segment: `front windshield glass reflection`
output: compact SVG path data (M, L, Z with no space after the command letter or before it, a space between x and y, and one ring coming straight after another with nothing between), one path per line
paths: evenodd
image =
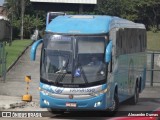
M42 60L41 77L48 80L56 83L65 84L84 84L93 83L99 81L104 81L106 78L106 65L104 62L105 41L105 40L104 36L68 36L54 35L50 34L43 39L47 42L44 43L42 54Z
M104 37L99 37L93 36L95 37L90 36L86 37L86 36L84 37L77 37L78 45L78 64L77 69L81 69L81 72L86 75L85 76L88 83L92 82L104 80L106 76L106 66L104 62L104 54L105 44ZM82 76L80 76L83 77L84 80L83 74Z

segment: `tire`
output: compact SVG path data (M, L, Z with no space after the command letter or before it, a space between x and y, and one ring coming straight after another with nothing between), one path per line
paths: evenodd
M130 97L129 103L132 105L136 105L138 103L139 97L139 88L137 84L136 84L135 88L135 92L133 97L131 99Z
M108 112L109 116L114 116L118 111L119 105L119 101L118 94L115 93L114 95L113 106L108 109Z
M57 111L51 108L48 108L48 111L54 114L63 114L65 112L63 111L58 110L60 111L57 110Z

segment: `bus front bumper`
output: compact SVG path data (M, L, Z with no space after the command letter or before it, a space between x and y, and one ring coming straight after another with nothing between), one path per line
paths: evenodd
M57 98L47 95L46 95L41 92L40 93L40 107L43 108L51 108L57 110L63 110L70 111L75 110L79 111L84 110L106 110L108 106L107 107L106 97L107 93L103 94L98 95L100 96L95 96L91 98L83 99L63 99Z

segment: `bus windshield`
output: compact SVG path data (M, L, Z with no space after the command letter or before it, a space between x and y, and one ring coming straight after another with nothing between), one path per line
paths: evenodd
M41 69L41 76L42 78L55 84L64 86L71 85L75 86L73 85L82 86L80 85L90 86L94 84L99 84L106 81L106 69L107 71L106 65L104 61L105 41L105 37L103 36L66 36L49 34L44 37L45 42L43 48L42 54Z
M104 37L90 36L78 36L80 37L76 37L78 47L77 50L77 57L78 55L76 70L80 69L80 75L76 75L79 77L84 79L85 80L86 78L86 82L90 83L98 81L101 81L105 79L106 75L106 69L104 61L105 41Z

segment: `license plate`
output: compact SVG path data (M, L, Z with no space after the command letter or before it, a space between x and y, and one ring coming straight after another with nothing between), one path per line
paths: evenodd
M66 107L77 107L77 104L75 103L66 103Z

